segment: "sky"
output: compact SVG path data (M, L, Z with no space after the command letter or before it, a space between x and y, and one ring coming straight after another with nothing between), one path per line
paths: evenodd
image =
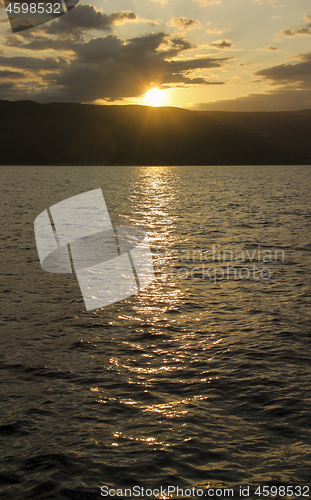
M21 100L30 99L39 102L73 102L103 104L139 104L175 106L197 110L260 111L293 110L311 108L311 0L94 0L90 3L80 3L64 16L43 25L17 33L12 32L4 5L0 0L0 99Z

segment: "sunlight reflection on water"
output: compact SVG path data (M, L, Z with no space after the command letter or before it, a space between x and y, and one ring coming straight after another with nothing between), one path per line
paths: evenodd
M71 495L98 495L102 484L120 487L127 484L196 486L209 485L216 486L278 481L290 484L306 483L309 479L307 442L310 438L310 247L310 199L311 177L309 168L297 167L138 167L38 168L1 169L4 211L1 249L4 307L1 311L3 380L5 389L2 417L9 461L3 464L3 475L9 479L13 473L24 490L28 488L33 498L38 498L48 482L48 490L60 498L64 488ZM75 276L53 276L40 269L33 234L33 219L46 207L75 194L102 187L113 225L143 226L147 232L152 248L156 278L147 289L128 299L90 313L85 311ZM184 249L207 250L214 244L234 249L264 247L285 249L285 261L271 264L273 274L269 281L236 280L216 282L200 279L183 279L169 267L190 269L201 263L181 262L176 258Z

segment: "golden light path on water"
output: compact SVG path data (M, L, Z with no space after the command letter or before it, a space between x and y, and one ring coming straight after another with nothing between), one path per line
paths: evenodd
M199 374L194 371L192 367L199 363L199 357L203 355L207 363L212 361L213 357L204 354L210 346L220 343L223 339L214 339L213 332L198 339L193 327L204 321L205 311L186 311L182 304L187 302L188 289L180 286L179 280L165 271L170 262L169 249L179 249L187 241L187 234L182 242L175 238L181 215L179 195L181 181L175 168L159 167L143 167L136 170L131 183L130 205L135 208L131 215L124 217L126 225L137 225L148 228L148 235L153 252L156 279L146 290L141 292L133 305L133 315L119 314L117 320L110 322L111 327L120 323L134 321L138 326L135 330L136 334L141 333L147 328L150 336L147 342L121 340L131 354L126 362L116 354L109 359L109 363L118 371L126 373L127 382L130 387L141 387L146 394L154 393L152 387L158 380L170 378L181 387L190 387L194 384L210 384L213 379L217 380L219 376L210 376L208 368ZM145 414L154 415L161 425L162 419L186 418L189 409L199 404L205 405L208 396L197 390L185 398L183 393L173 395L169 392L161 395L160 402L145 404L140 400L133 398L117 398L120 404L137 408ZM117 447L119 440L141 441L156 449L155 446L171 447L170 442L158 433L137 436L120 430L114 434L115 440L113 445ZM192 438L185 437L182 441L187 442ZM138 352L139 356L133 357L132 352ZM181 423L181 429L185 427L187 423ZM103 402L101 396L98 402Z

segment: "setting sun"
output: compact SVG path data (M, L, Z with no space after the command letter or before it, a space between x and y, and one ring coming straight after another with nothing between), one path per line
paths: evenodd
M166 104L167 98L165 90L161 90L157 88L153 88L151 89L145 93L144 99L146 104L150 106L162 106Z

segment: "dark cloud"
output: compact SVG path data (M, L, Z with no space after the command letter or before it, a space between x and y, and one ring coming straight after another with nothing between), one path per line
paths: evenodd
M306 54L302 54L295 57L300 59L300 62L293 64L283 64L264 69L256 72L255 73L256 76L260 76L267 80L272 84L285 85L299 84L301 88L302 87L311 87L311 53Z
M293 37L299 35L311 35L311 15L306 15L305 14L304 19L308 24L305 26L300 28L294 29L287 29L283 30L278 33L278 36Z
M127 44L121 39L113 35L92 39L86 43L78 44L75 49L78 62L89 64L90 63L108 67L120 67L120 71L123 64L124 72L127 72L129 68L135 69L147 73L151 71L156 73L162 70L164 63L163 53L157 51L161 43L165 40L166 36L163 32L130 39ZM166 53L171 52L177 54L182 50L177 48Z
M58 57L41 58L27 57L20 56L10 57L0 56L0 66L5 67L21 69L27 70L33 72L52 71L56 69L65 69L67 62L65 59Z
M164 76L163 83L164 87L166 83L173 84L183 84L183 85L179 85L184 88L184 83L185 84L192 85L224 85L223 81L217 82L209 81L202 77L191 78L181 74L168 74Z
M46 34L66 34L74 32L78 30L90 30L92 29L109 31L113 25L122 24L127 21L133 21L137 19L137 16L133 12L127 11L114 12L109 15L103 13L91 5L79 5L65 15L50 23L43 28Z
M127 22L140 20L136 14L130 11L117 11L113 12L109 15L103 13L90 4L84 5L80 4L62 16L49 23L37 27L35 32L27 30L19 33L19 46L23 48L34 50L45 50L49 48L57 50L67 50L66 44L62 48L60 43L56 44L54 42L53 47L48 47L48 39L41 39L38 44L39 34L47 36L56 35L61 40L67 40L71 39L76 41L83 40L85 32L90 30L111 31L113 26L123 24ZM5 45L14 46L18 46L13 37L9 35L6 38L10 40ZM36 43L31 43L23 46L20 42L23 39L32 39L36 39Z
M304 54L299 54L294 58L299 59L302 61L305 62L311 61L311 53L306 53Z
M200 85L223 84L223 82L213 82L204 76L195 74L194 70L204 70L214 68L219 68L231 58L180 58L181 54L193 47L189 42L180 38L171 38L167 34L160 32L124 41L114 35L93 39L83 43L77 43L74 47L73 58L68 60L49 58L45 59L33 58L10 58L0 57L0 65L30 68L32 62L32 67L37 68L45 61L44 68L36 95L36 100L43 102L54 100L62 101L91 102L100 99L117 100L128 97L136 97L142 95L150 87L151 81L158 87L170 85ZM55 65L55 71L50 71Z
M117 11L113 12L109 15L104 14L93 6L89 5L79 5L71 10L65 15L47 24L37 27L36 31L28 30L13 35L10 33L6 35L4 45L21 49L36 51L54 50L59 51L72 51L77 43L85 42L87 31L94 30L111 31L113 26L132 21L142 21L135 13L128 11Z
M82 42L85 38L82 36L70 36L62 39L58 38L54 39L46 36L42 36L33 34L33 36L30 40L25 42L24 38L24 34L20 36L16 34L8 34L4 45L8 47L13 47L25 50L38 51L52 50L61 51L72 51L77 43Z
M66 71L47 77L51 83L57 85L63 100L71 100L92 101L102 98L116 100L121 98L138 96L144 93L152 81L156 85L183 83L190 84L211 84L208 80L191 74L191 71L198 69L217 68L224 64L227 58L205 58L174 60L166 60L176 56L192 47L188 42L175 38L171 40L165 33L158 33L130 39L127 43L111 35L104 38L93 39L86 43L77 45L75 51L77 58ZM160 46L168 50L159 50Z
M222 66L224 61L232 58L224 58L220 59L212 58L196 58L192 59L175 61L169 61L167 64L167 70L171 73L178 73L198 69L203 69L218 68Z
M230 111L234 112L239 111L286 111L306 109L311 109L311 89L303 90L277 89L261 94L251 94L233 99L225 99L208 103L199 103L193 106L193 109L202 110L209 110Z
M3 93L10 92L14 92L15 87L16 89L16 84L13 82L10 81L6 82L1 82L0 85L0 92L5 92ZM17 90L18 92L18 87Z
M191 28L200 26L200 22L195 20L191 18L189 19L185 17L173 17L170 22L169 25L170 26L174 26L178 28L185 29L189 29Z
M293 30L287 29L280 32L279 31L279 35L290 37L292 37L298 35L311 35L311 28L309 27L303 27L301 28L295 29Z
M255 50L259 51L278 51L279 49L271 45L268 46L263 48L264 47L260 47Z
M210 44L211 47L214 47L220 49L231 48L232 46L232 40L228 39L219 39Z
M299 54L294 58L300 62L289 64L283 64L257 71L254 74L261 77L268 83L278 87L260 94L251 94L233 99L215 101L210 103L200 103L195 106L195 109L217 110L228 111L271 111L292 110L307 109L311 108L311 52L304 54Z
M186 40L182 38L178 37L173 37L169 39L169 42L172 46L172 53L171 51L172 56L174 55L173 53L175 49L176 55L181 51L189 50L197 48L197 46L192 44Z
M146 74L150 73L150 77L152 81L161 73L177 73L197 69L202 69L220 67L227 58L206 58L184 59L176 61L168 60L193 47L189 42L178 38L168 39L168 35L162 32L158 33L152 34L141 37L133 38L126 43L122 40L112 35L103 38L91 39L88 43L78 44L75 48L75 52L77 56L77 61L85 63L106 64L122 66L126 69L132 67L138 73L142 72ZM168 46L167 50L158 50L161 45Z
M249 66L255 63L253 62L248 62L246 63L240 63L239 62L238 67L244 67Z
M118 11L114 12L109 16L113 25L122 24L123 24L128 21L133 21L138 19L135 13L134 13L130 11Z
M7 79L11 80L20 79L26 78L26 75L21 72L16 72L8 70L1 70L0 73L0 81L7 80Z

